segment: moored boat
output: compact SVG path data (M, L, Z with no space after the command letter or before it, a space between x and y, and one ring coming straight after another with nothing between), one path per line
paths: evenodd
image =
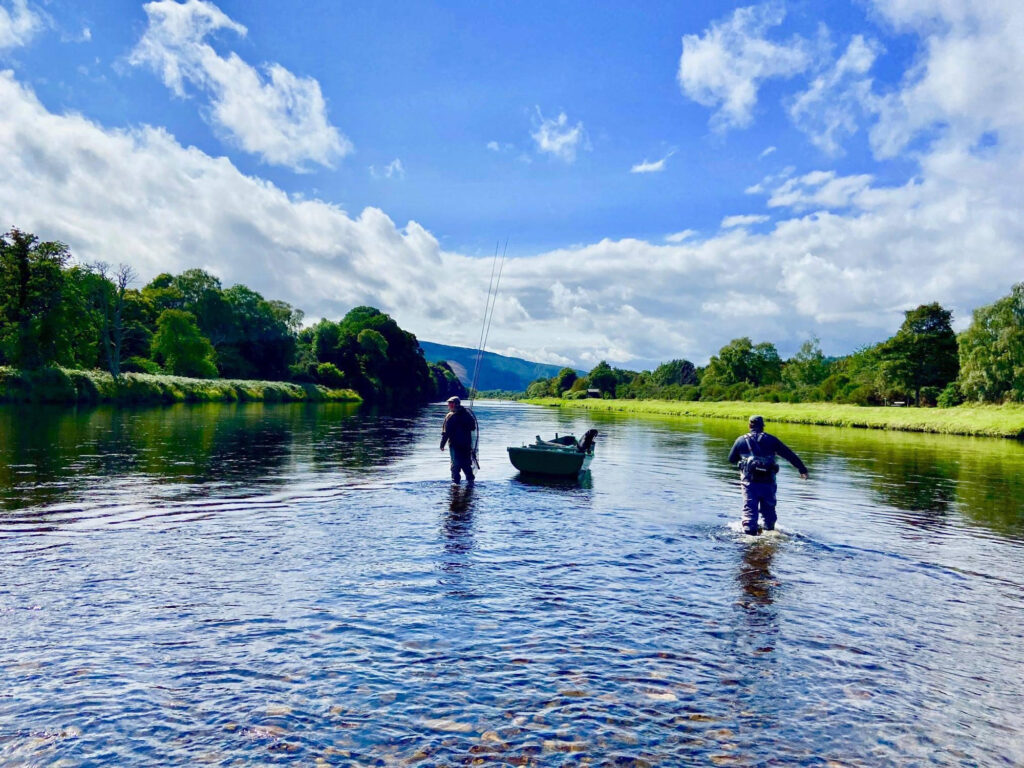
M574 476L588 469L593 459L595 439L598 433L596 429L590 429L579 442L574 435L555 436L554 440L544 440L537 436L535 443L518 447L512 446L507 447L510 460L514 467L522 473L565 477Z

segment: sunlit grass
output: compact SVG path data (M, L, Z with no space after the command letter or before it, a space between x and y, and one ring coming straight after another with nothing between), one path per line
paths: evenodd
M217 402L358 402L362 400L356 392L346 389L329 389L319 385L272 381L220 379L196 379L183 377L134 373L123 374L117 381L107 372L51 368L29 371L0 367L0 402L74 403L79 402L132 403Z
M771 403L736 401L725 402L587 399L583 400L564 400L556 398L541 398L523 401L534 404L584 410L691 417L745 420L752 414L761 414L769 421L878 429L1017 438L1024 438L1024 405L963 405L953 408L868 407L825 403Z

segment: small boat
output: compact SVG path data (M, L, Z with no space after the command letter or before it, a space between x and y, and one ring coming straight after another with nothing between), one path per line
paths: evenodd
M554 440L544 440L537 436L535 443L518 447L511 446L507 448L510 460L514 467L522 473L566 477L573 477L588 469L594 455L594 444L598 431L591 428L584 435L580 442L572 435L555 436Z

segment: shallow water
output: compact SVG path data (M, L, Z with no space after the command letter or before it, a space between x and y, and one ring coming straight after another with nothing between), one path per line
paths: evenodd
M447 483L447 455L437 450L441 407L403 416L371 414L340 405L181 406L135 411L0 408L0 765L26 765L745 765L1024 765L1024 565L1024 446L1006 441L786 426L768 427L802 455L813 476L803 483L787 465L780 475L780 532L754 540L735 530L739 495L734 471L724 461L739 423L576 415L525 406L480 404L482 472L471 492ZM602 431L592 472L579 483L527 483L509 466L503 446L595 425Z

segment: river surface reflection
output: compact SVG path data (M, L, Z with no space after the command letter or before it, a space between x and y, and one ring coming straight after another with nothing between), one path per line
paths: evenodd
M812 480L802 483L787 465L780 475L780 532L754 540L736 533L739 488L725 457L741 423L575 414L517 405L480 404L482 470L475 488L450 486L446 454L438 451L441 406L403 415L370 413L349 406L249 404L114 411L0 407L0 765L598 765L959 766L1024 764L1024 446L1008 441L768 425L809 464ZM503 448L557 432L582 434L590 425L602 430L592 471L578 482L540 482L517 476Z

